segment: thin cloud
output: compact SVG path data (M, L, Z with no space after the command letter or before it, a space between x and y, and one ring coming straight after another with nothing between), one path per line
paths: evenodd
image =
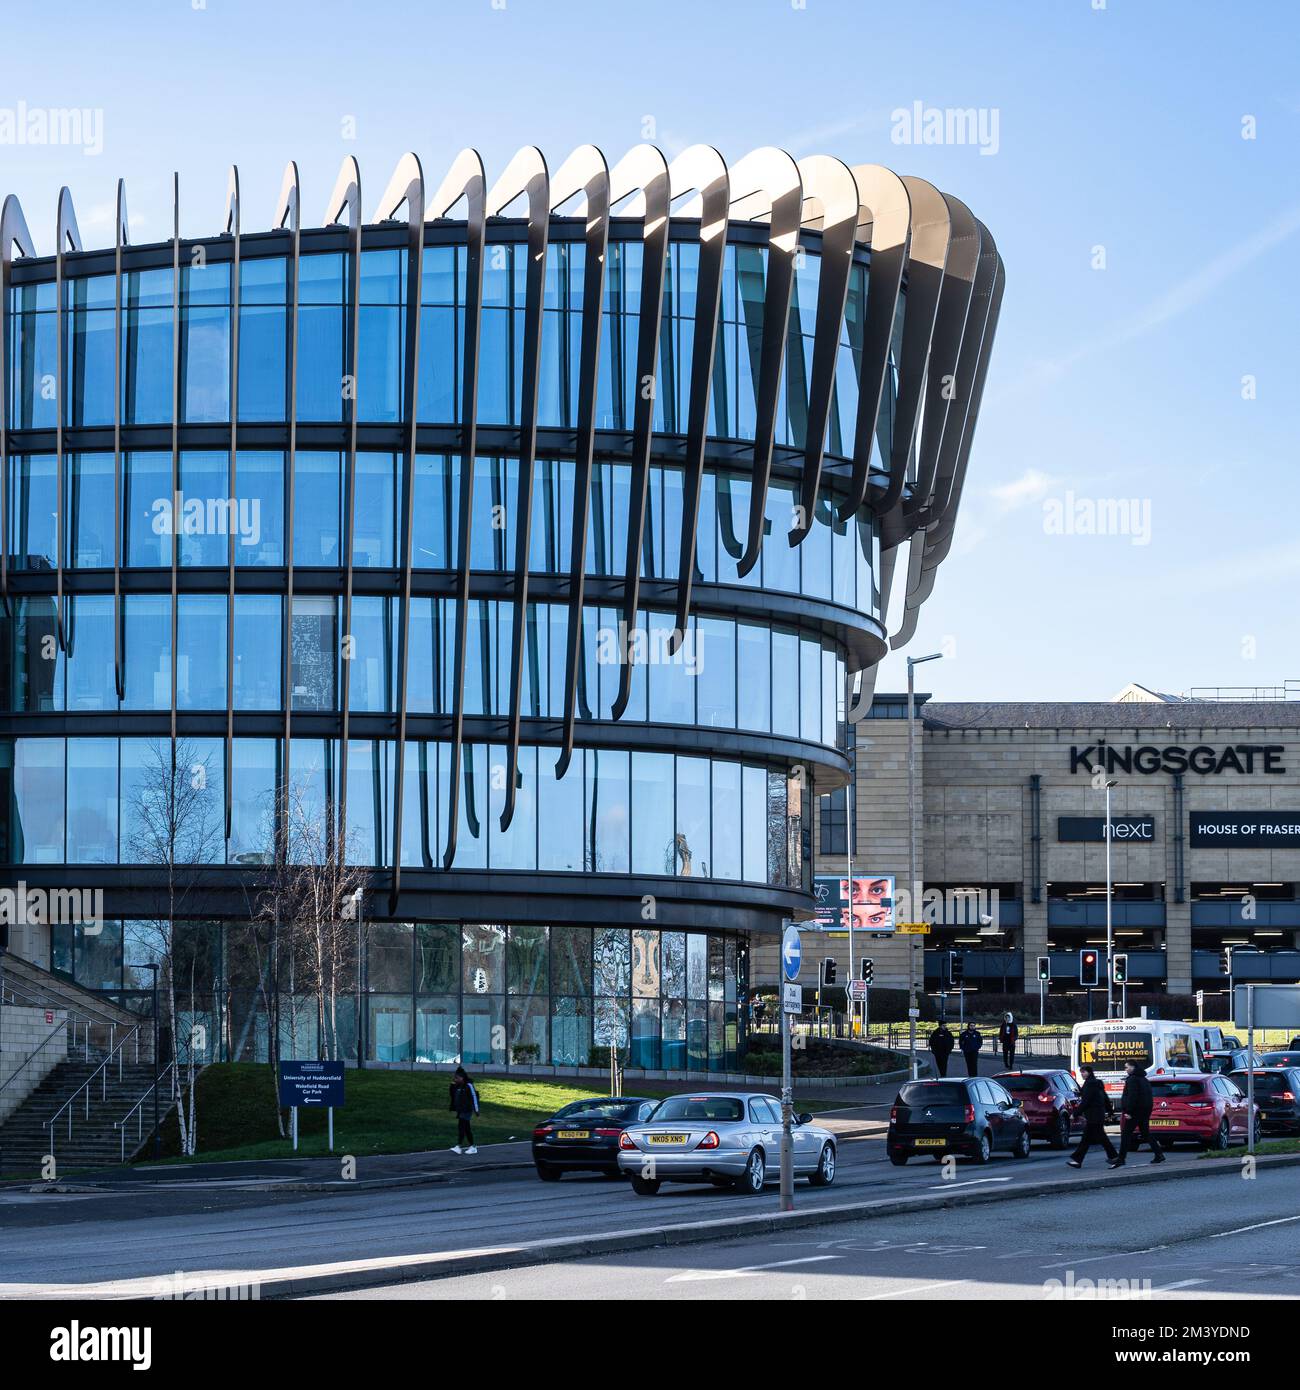
M1063 357L1042 362L1022 376L998 396L1009 396L1058 378L1080 362L1146 335L1193 308L1260 257L1288 240L1300 230L1300 204L1287 210L1244 240L1213 258L1185 280L1173 286L1109 332L1085 342Z

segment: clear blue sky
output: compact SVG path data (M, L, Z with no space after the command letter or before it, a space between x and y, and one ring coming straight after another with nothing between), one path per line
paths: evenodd
M975 0L657 0L652 4L461 0L421 3L266 0L68 0L56 6L6 6L0 61L0 107L86 107L103 111L103 153L0 144L0 190L19 194L42 251L50 249L58 187L70 184L88 245L109 240L115 179L125 176L137 241L168 234L170 171L180 170L185 233L217 230L231 161L242 169L246 230L269 222L285 161L300 162L307 215L318 218L344 153L360 158L368 212L402 151L415 149L434 178L463 144L477 145L494 172L521 143L538 143L555 165L576 143L595 142L614 158L652 129L666 153L705 140L732 160L762 143L883 164L924 177L964 199L991 229L1007 263L1008 291L956 542L909 651L953 653L926 668L924 686L944 699L1107 698L1130 679L1169 690L1209 684L1270 684L1299 675L1300 253L1300 5L1283 0ZM894 144L892 112L916 103L997 113L997 153L966 146ZM1075 501L1130 499L1139 528L1149 506L1150 538L1050 533L1045 509ZM901 686L899 663L891 657L877 688ZM1255 377L1255 399L1242 400L1244 376Z

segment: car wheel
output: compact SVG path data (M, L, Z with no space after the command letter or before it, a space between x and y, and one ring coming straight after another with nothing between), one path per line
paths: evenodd
M636 1174L631 1179L633 1190L639 1196L654 1196L659 1192L661 1184L660 1180L644 1178Z
M889 1155L891 1163L895 1166L903 1166L907 1163L909 1156L907 1153L893 1152Z
M993 1148L991 1136L987 1130L979 1138L976 1150L972 1156L973 1160L976 1164L987 1164L991 1159Z
M1069 1146L1071 1135L1070 1119L1067 1113L1062 1112L1057 1115L1056 1125L1050 1140L1050 1147L1056 1150L1063 1150Z
M1027 1128L1020 1133L1012 1152L1015 1159L1026 1159L1030 1156L1031 1142Z
M811 1185L819 1187L829 1186L834 1180L836 1165L836 1157L833 1145L827 1143L822 1148L817 1167L810 1178Z
M743 1174L736 1181L736 1189L746 1195L758 1195L762 1193L766 1179L766 1168L764 1156L760 1150L756 1149L750 1153Z
M542 1181L549 1182L556 1182L560 1180L561 1176L561 1172L552 1166L547 1164L537 1163L535 1166L537 1175Z
M1215 1138L1210 1147L1222 1150L1229 1149L1231 1142L1231 1135L1229 1122L1226 1117L1220 1122Z

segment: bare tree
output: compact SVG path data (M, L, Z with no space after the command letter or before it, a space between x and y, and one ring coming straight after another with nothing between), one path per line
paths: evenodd
M288 1022L291 1049L298 1050L299 998L312 1000L317 1051L325 1059L336 1060L343 1056L339 1033L339 1007L342 994L356 985L363 949L364 894L369 882L369 870L352 863L336 827L332 800L313 796L305 782L297 781L282 789L274 861L257 894L255 917L267 925L273 958L269 976L277 1014L287 985L291 1001ZM279 1034L277 1017L273 1061L278 1095Z
M220 861L224 837L220 801L208 759L190 741L162 739L149 743L127 810L131 827L126 844L133 862L158 869L158 912L138 928L158 964L174 1058L170 1087L177 1110L181 1149L187 1156L197 1151L196 1055L207 1043L195 1028L200 946L193 933L178 939L178 928L201 866ZM190 1025L183 1035L178 1025L178 995L187 1000Z

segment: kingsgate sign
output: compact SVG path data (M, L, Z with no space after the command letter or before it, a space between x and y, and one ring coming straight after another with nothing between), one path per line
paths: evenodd
M1220 750L1204 745L1187 748L1176 745L1162 746L1148 745L1115 747L1101 742L1084 747L1072 746L1070 750L1070 771L1152 774L1160 772L1175 773L1192 772L1201 775L1220 774L1226 771L1248 774L1259 772L1270 775L1285 775L1286 769L1279 761L1285 750L1285 745L1231 745Z

